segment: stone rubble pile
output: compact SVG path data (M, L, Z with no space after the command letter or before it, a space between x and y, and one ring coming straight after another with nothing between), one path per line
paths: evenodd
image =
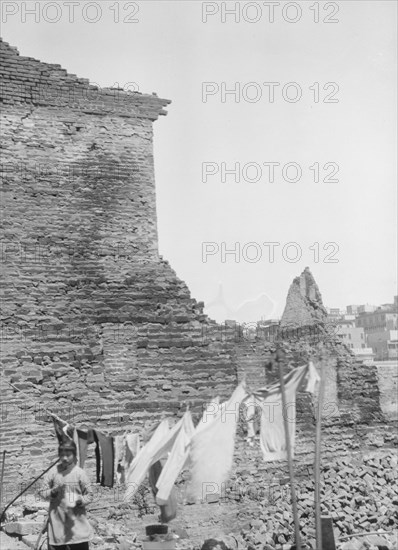
M397 455L391 452L382 457L371 456L360 459L340 458L324 466L321 478L321 505L322 515L330 516L333 520L336 541L352 535L379 531L390 535L382 535L387 549L398 549L397 539L393 532L398 530L398 482ZM241 499L239 519L243 526L241 532L245 542L255 549L267 550L274 549L282 550L293 542L294 527L292 513L289 483L266 490L248 491L233 495L231 490L231 498ZM302 539L315 549L314 488L313 475L309 475L304 479L297 479L296 488L298 509ZM367 546L355 546L357 538L353 537L341 547L347 550L361 548ZM246 483L261 484L261 477L251 472L247 478ZM359 541L361 545L368 543Z

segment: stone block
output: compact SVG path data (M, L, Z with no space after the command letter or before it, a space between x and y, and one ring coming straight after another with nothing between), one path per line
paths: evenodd
M22 521L11 522L4 525L3 528L5 532L11 535L29 535L39 533L42 527L42 523L38 522L26 521Z

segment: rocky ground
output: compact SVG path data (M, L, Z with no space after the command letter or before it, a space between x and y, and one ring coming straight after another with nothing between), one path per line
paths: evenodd
M26 545L21 541L17 538L12 537L8 536L5 532L0 531L0 546L1 550L26 550Z
M398 549L397 533L398 525L398 483L397 454L392 452L382 456L372 455L359 458L347 457L337 459L323 467L321 493L322 513L333 518L335 541L341 541L340 547L345 550L368 548L365 540L354 535L379 531L383 533L386 548ZM289 484L275 488L260 504L260 514L256 513L256 509L250 501L243 503L240 514L240 521L247 520L241 531L244 541L253 548L263 550L282 549L292 541L293 524ZM303 540L307 542L310 548L315 548L314 501L314 485L313 476L310 471L307 478L299 480L296 488L300 523L300 530ZM255 519L249 519L255 514Z
M344 457L335 459L323 467L321 497L323 514L332 517L338 550L398 550L398 453L386 451L357 457ZM231 549L266 550L286 550L291 549L293 528L289 483L275 485L271 491L247 490L248 485L255 487L258 482L252 472L251 478L237 473L236 479L226 487L223 498L214 498L211 503L184 506L183 519L178 518L178 524L170 526L178 550L191 550L199 547L205 538L206 528L211 537L223 538ZM157 512L149 493L144 486L131 505L118 501L102 507L100 502L89 514L95 533L91 548L98 550L137 550L142 548L142 542L145 538L144 526L153 523L157 523ZM33 547L45 517L46 504L29 495L20 503L9 510L7 520L16 524L23 522L25 526L19 534L23 543L2 533L1 550L16 550L24 548L23 542ZM312 472L308 471L308 475L297 480L297 495L301 535L306 548L315 549L314 506L314 485Z

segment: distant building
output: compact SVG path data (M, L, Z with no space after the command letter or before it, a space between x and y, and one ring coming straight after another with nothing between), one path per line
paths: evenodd
M365 332L363 328L355 326L355 318L353 319L341 319L337 322L336 329L336 334L340 336L342 340L351 350L358 349L364 349L368 346L366 346Z
M278 338L280 332L279 328L280 324L280 319L269 319L265 320L262 320L257 323L257 333L260 338L269 341L273 341Z
M377 306L372 305L368 304L365 304L358 306L358 314L369 313L370 313L374 312L377 308Z
M344 312L338 308L325 308L327 309L328 317L329 320L337 320L341 318Z
M398 330L386 330L370 333L367 336L367 343L374 350L376 360L392 360L398 358Z
M356 319L356 327L364 328L367 346L372 347L375 354L375 360L390 360L398 358L398 310L396 298L394 296L394 304L384 304L372 312L362 312Z
M391 310L378 308L375 312L371 313L362 314L357 317L355 322L357 327L362 327L367 335L375 332L379 332L389 330L398 330L398 313Z
M341 317L346 321L355 321L356 317L355 315L351 314L345 314Z
M348 305L346 308L347 314L351 315L355 315L354 316L358 314L358 310L359 306L357 305Z

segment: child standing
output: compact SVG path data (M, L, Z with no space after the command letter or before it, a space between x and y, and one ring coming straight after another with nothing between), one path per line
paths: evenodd
M87 519L85 507L93 499L88 478L84 470L77 466L77 450L73 440L61 443L58 450L60 461L52 471L45 477L44 486L40 492L42 497L50 500L48 526L49 550L88 550L92 534L92 529Z

